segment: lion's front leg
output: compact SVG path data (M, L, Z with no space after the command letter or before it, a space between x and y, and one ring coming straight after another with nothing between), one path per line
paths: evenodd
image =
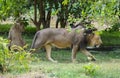
M78 46L77 45L73 45L72 52L72 62L76 62L76 55L78 50Z
M51 45L45 45L46 53L47 53L46 56L48 60L56 63L58 61L53 60L51 57L51 47L52 49Z
M85 54L87 57L89 61L96 61L96 58L89 52L85 49L81 49L81 52Z

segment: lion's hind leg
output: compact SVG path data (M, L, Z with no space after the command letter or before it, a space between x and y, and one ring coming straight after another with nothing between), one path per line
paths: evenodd
M58 62L54 60L51 58L51 50L52 46L50 45L45 45L46 53L47 53L46 56L48 60L56 63Z

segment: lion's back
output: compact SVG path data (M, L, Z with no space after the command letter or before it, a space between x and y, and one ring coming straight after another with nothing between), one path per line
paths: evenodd
M51 36L56 35L60 35L61 33L61 35L67 32L64 28L48 28L44 29L39 31L37 31L43 35L48 36L50 36L53 35Z

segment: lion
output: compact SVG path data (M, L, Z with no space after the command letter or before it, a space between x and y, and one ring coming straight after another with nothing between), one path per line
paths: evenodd
M8 36L8 40L11 42L8 44L9 51L11 47L12 46L14 45L22 47L25 45L25 42L22 37L22 32L24 31L24 27L25 27L23 22L21 20L17 20L15 24L14 22L14 25L10 28Z
M102 44L102 41L99 35L94 33L95 30L96 32L96 29L86 29L79 25L80 26L74 27L76 28L71 28L71 30L69 30L65 28L48 28L41 30L37 32L36 33L33 40L31 47L31 49L33 49L37 50L42 47L45 47L47 59L53 62L58 62L54 60L51 57L51 52L52 46L54 46L58 48L65 48L69 47L72 48L72 54L71 59L72 57L72 62L75 62L76 60L76 55L78 51L79 48L83 54L84 53L88 58L88 60L93 61L97 60L96 59L90 52L86 50L86 48L87 46L98 47Z

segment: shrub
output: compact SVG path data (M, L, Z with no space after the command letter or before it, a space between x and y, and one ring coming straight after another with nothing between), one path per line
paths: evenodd
M114 24L113 24L111 28L106 29L106 31L112 32L116 31L120 31L120 23L119 22Z
M8 33L10 28L12 25L13 24L0 24L0 33L3 34L7 34Z
M18 46L12 46L11 51L10 49L9 51L7 46L9 41L0 37L0 62L1 72L7 72L11 70L18 71L16 72L21 72L21 70L27 71L28 69L29 71L29 63L30 63L32 59L31 58L31 54L29 53L25 50L23 50L25 49ZM15 50L16 48L16 52Z
M31 34L35 34L36 32L36 28L35 27L27 26L25 29L25 30L24 34L31 35Z
M88 64L83 66L84 70L85 68L85 73L86 75L95 76L97 72L97 71L99 68L100 67L94 64L90 63Z
M119 46L120 44L120 39L119 41L120 37L120 31L115 31L111 32L107 31L103 31L101 35L101 36L103 43L104 46Z
M8 33L10 29L12 25L13 27L13 24L0 24L0 34L8 34ZM27 26L26 28L25 26L25 30L24 34L31 35L31 34L35 34L36 32L36 28L31 26Z

